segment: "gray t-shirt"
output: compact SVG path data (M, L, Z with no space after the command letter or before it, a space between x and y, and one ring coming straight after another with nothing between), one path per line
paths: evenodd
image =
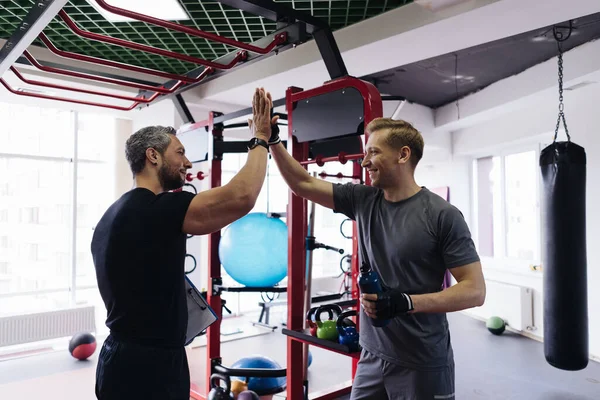
M409 294L421 294L441 291L446 269L465 265L479 260L469 229L461 212L455 207L436 194L423 187L418 193L407 199L396 202L387 201L382 190L370 186L350 184L333 184L334 211L342 213L357 222L359 239L359 263L366 261L378 272L384 285L389 288L397 288ZM360 309L360 342L364 349L391 363L415 369L426 370L442 368L454 362L446 313L412 313L393 318L385 328L372 327L369 317Z

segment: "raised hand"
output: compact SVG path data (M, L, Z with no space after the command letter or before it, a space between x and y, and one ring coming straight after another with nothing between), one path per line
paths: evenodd
M271 136L271 117L272 101L271 94L262 88L257 88L254 94L252 107L253 111L253 119L248 120L249 127L253 135L268 142Z

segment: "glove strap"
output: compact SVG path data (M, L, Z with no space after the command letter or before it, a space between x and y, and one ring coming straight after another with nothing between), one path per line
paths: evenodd
M414 310L414 306L411 298L408 294L404 293L402 293L402 296L404 296L407 302L408 309L407 312L410 312Z
M280 132L278 124L276 124L271 126L271 136L268 142L269 145L273 145L277 144L281 142L279 135L279 131Z

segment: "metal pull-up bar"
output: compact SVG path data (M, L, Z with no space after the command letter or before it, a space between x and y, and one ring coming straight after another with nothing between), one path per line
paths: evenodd
M87 101L53 96L35 93L23 92L18 91L14 89L2 78L0 78L0 82L7 90L16 95L46 99L73 103L87 105L95 106L113 109L123 111L130 111L136 107L141 103L136 102L129 106L119 106L108 104L99 103Z
M58 49L42 31L39 36L40 39L52 53L60 57L106 66L134 72L156 76L174 80L183 81L187 83L191 83L194 81L187 76L158 71L147 68L104 59L70 52Z
M129 110L141 103L149 103L164 95L173 95L176 103L181 102L181 93L194 87L209 74L232 69L242 62L251 60L274 51L282 46L305 42L309 33L313 35L332 78L346 76L347 72L336 43L326 22L309 14L270 0L216 0L221 3L278 22L278 30L253 43L246 43L192 27L153 17L111 5L105 0L94 0L102 8L112 13L167 29L206 39L239 49L215 60L207 60L197 57L124 39L87 31L63 9L68 0L44 0L33 4L26 16L0 51L0 76L10 68L16 76L27 84L133 101L133 107L123 107L73 99L73 103L84 104L121 110ZM201 66L184 74L173 73L62 50L56 47L42 31L57 15L73 33L87 39L145 52L194 64ZM25 78L16 67L11 68L21 55L32 65L41 71L121 86L131 87L143 91L136 96L120 95L94 90L68 88L62 85ZM168 80L161 85L153 86L152 82L116 75L111 72L98 72L59 65L48 66L38 62L27 50L37 36L50 52L60 57L88 63L162 78ZM11 92L20 95L69 102L67 98L13 90L5 80L1 83Z
M92 90L78 88L45 82L27 79L13 66L9 68L20 80L27 84L37 86L45 87L82 93L101 96L109 97L122 100L126 100L141 103L149 103L155 100L161 93L172 93L184 84L180 81L169 89L160 88L161 91L156 90L151 96L147 97L143 95L139 96L129 96L116 94L108 92L103 92ZM199 75L198 79L202 79L210 73L213 69L207 68Z
M238 60L236 59L227 64L223 64L195 57L158 48L121 39L86 31L78 27L76 23L70 18L64 10L60 10L59 15L61 18L74 33L80 36L88 39L132 49L150 53L187 62L217 69L230 69L237 64Z
M186 84L194 84L199 82L216 69L224 70L232 68L248 58L247 51L263 54L268 53L281 44L285 43L288 37L287 32L283 31L273 36L272 40L264 47L248 44L196 29L151 17L113 6L102 0L97 0L98 4L108 11L169 29L212 40L242 49L224 63L215 62L150 46L87 31L79 27L62 8L65 1L53 2L53 7L46 8L46 2L39 7L33 6L24 22L1 51L6 54L0 56L0 63L5 64L10 63L7 67L22 81L30 85L114 98L120 100L134 101L131 106L121 106L34 93L23 92L13 89L5 80L1 82L11 93L22 96L34 97L121 110L130 110L141 104L150 103L161 95L172 94ZM42 31L55 15L58 15L72 32L84 38L159 55L204 66L201 71L195 71L184 75L155 70L143 67L65 51L58 49ZM171 80L159 86L106 77L89 73L78 72L67 69L46 66L39 63L26 49L31 42L22 38L36 34L50 51L57 56L75 60L164 78ZM15 54L8 58L15 48L24 47L20 53L36 68L45 72L140 89L149 93L131 96L73 87L26 78L13 64ZM39 29L29 31L29 27L34 25Z
M44 65L40 63L26 50L23 54L30 63L36 68L42 71L50 73L74 77L89 80L113 84L119 86L124 86L150 91L159 92L164 94L171 93L170 89L167 89L161 86L153 86L140 83L93 75Z
M282 32L274 37L274 40L266 47L260 47L224 37L219 35L171 22L159 19L149 16L120 8L109 4L103 0L95 0L98 5L104 9L112 13L169 29L180 32L225 44L234 47L259 54L266 54L272 51L277 45L285 43L287 39L287 32Z

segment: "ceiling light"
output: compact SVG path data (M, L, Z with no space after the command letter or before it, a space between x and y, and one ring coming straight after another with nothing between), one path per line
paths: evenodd
M138 0L108 0L107 3L115 7L160 19L169 21L184 20L189 20L188 16L178 0L162 0L158 1ZM130 22L136 20L109 12L99 6L95 0L87 0L108 22Z

